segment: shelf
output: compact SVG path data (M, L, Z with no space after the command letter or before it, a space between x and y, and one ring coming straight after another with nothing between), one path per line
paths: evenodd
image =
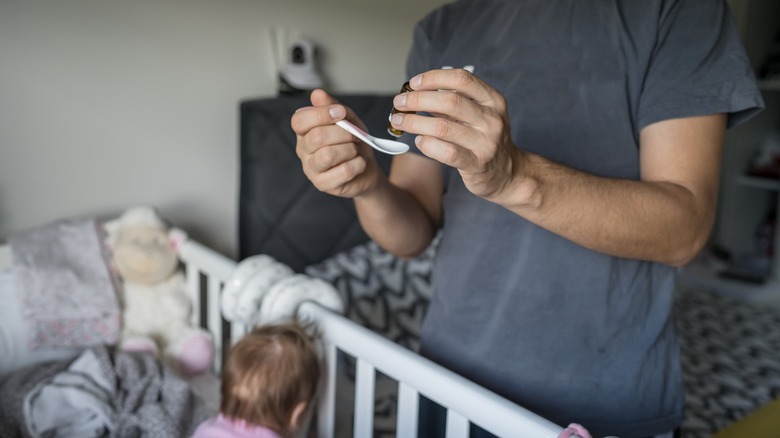
M737 177L737 183L743 186L775 191L780 190L780 180L773 179L746 175L741 175Z
M759 80L758 85L759 89L765 91L780 91L780 79L773 79L771 80Z

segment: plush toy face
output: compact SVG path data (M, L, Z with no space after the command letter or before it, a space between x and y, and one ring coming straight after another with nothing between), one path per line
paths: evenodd
M116 238L114 246L114 260L118 270L124 280L145 284L156 284L170 277L176 269L178 264L178 257L169 240L167 232L163 229L149 225L132 225L123 227Z

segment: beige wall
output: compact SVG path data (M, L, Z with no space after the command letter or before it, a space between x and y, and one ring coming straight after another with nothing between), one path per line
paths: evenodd
M114 217L130 205L145 204L156 206L164 216L223 253L235 256L236 246L238 101L246 98L275 96L276 84L269 39L272 26L281 36L298 33L317 41L322 49L323 71L335 92L394 92L404 78L404 64L414 22L444 0L400 0L393 2L377 0L214 0L44 0L40 1L0 0L0 242L12 233L64 217Z

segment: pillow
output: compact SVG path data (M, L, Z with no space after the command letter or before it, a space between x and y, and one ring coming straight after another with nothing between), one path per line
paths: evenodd
M27 341L31 335L29 327L21 317L21 306L19 297L15 289L14 273L9 269L0 269L0 375L10 372L29 365L50 361L74 358L82 350L78 348L49 348L31 349Z
M416 258L409 260L401 259L385 251L372 241L353 247L319 263L305 268L305 273L333 284L342 296L345 308L344 316L380 334L413 351L418 351L420 330L432 294L431 274L433 257L435 253L437 239L425 252Z

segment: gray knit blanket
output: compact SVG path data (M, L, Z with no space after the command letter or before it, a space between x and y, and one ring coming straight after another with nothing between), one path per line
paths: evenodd
M13 373L0 383L0 437L7 437L185 437L191 435L199 423L209 416L204 404L191 390L187 383L151 356L116 351L108 347L96 347L85 351L74 360L36 365Z
M120 327L120 311L116 278L111 273L108 262L109 256L100 224L91 218L60 221L11 236L9 240L13 255L13 269L22 308L20 313L30 328L31 338L27 340L30 348L51 347L81 347L115 343L118 339Z

